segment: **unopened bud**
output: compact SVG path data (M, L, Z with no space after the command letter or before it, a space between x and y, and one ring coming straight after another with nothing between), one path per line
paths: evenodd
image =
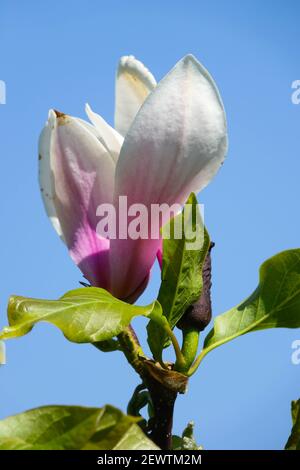
M198 301L189 307L185 312L183 316L178 323L177 327L183 330L190 328L194 328L200 331L204 330L210 322L212 317L211 296L211 250L215 244L211 242L206 258L204 262L202 272L203 286L201 295Z

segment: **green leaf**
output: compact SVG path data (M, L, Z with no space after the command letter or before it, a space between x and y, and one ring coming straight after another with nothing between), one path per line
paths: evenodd
M203 224L199 210L196 196L192 193L186 203L183 212L172 219L163 229L163 251L162 280L158 298L163 310L163 313L172 328L175 326L188 307L198 300L201 294L202 288L202 268L210 243L209 236ZM151 320L147 328L148 332L148 342L151 350L154 356L157 360L161 360L161 355L167 336L163 329ZM181 238L176 238L176 233L182 233Z
M176 435L172 435L172 449L175 450L202 450L203 448L202 446L198 446L195 440L194 433L194 422L190 421L184 430L181 437Z
M237 306L231 309L225 313L215 318L214 327L209 333L204 342L204 348L201 354L202 358L211 350L225 343L246 333L259 330L278 327L295 328L300 327L300 249L293 249L282 252L267 260L261 265L259 273L259 284L257 288L250 297Z
M291 434L286 444L285 449L288 450L300 450L300 399L297 401L292 401L291 406L291 410L293 426L292 429Z
M71 406L47 406L34 409L0 421L0 450L132 450L153 450L157 448L153 442L144 435L137 423L140 419L124 415L120 410L108 405L100 409Z
M0 334L0 339L14 338L27 334L37 322L43 321L51 323L60 328L66 338L73 342L80 343L106 341L118 335L131 321L136 316L144 316L148 317L156 312L157 316L161 308L157 301L147 306L136 306L122 302L103 289L92 287L88 288L78 288L67 293L58 300L40 300L16 296L12 296L9 301L8 312L9 327L4 328Z

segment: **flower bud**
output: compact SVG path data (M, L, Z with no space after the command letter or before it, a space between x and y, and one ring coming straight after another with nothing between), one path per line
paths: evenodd
M202 292L200 298L192 305L186 310L183 316L178 323L177 326L179 329L183 330L191 328L196 329L199 331L203 331L210 322L212 317L211 298L211 250L215 243L211 243L205 260L203 266L202 272L203 284Z

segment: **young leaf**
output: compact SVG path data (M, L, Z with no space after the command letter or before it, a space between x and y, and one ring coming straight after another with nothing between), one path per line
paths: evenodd
M211 350L231 340L249 332L265 329L278 327L295 328L300 327L300 249L292 249L280 253L264 262L261 266L259 274L259 284L257 288L249 298L240 304L221 315L216 317L214 323L214 327L209 333L204 342L204 348L201 354L201 359Z
M157 449L154 443L144 435L137 423L140 419L124 415L120 410L108 405L103 408L88 408L73 406L47 406L31 410L5 419L0 421L0 450L133 450L153 450Z
M4 328L0 334L0 339L14 338L27 334L37 322L43 321L51 323L60 328L67 339L76 343L95 342L100 342L109 340L120 333L131 321L135 316L149 316L155 312L159 312L161 308L157 301L145 307L128 304L114 297L103 289L92 287L88 288L78 288L67 293L58 300L40 300L16 296L12 296L9 301L8 312L9 327Z
M198 445L195 440L194 433L194 422L190 421L184 430L181 437L176 435L172 435L172 449L175 450L202 450L203 448L202 446L198 446Z
M297 401L292 401L291 406L292 421L293 425L292 429L291 434L286 444L285 449L288 450L300 450L300 399Z
M163 235L167 233L168 237L163 239L163 249L162 280L158 298L163 310L163 313L172 328L175 326L188 307L198 300L201 294L202 288L202 268L209 246L210 242L208 234L203 224L199 210L196 197L192 192L182 212L174 218L163 228ZM161 359L162 350L167 338L166 332L151 320L147 328L148 332L148 342L151 350L154 356L157 360ZM176 234L182 232L181 238L176 238Z

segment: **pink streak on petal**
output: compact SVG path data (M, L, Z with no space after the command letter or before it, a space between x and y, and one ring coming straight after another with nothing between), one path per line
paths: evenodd
M96 229L98 220L96 216L96 210L99 204L111 202L112 198L114 171L114 164L95 137L74 120L58 125L54 142L55 148L54 174L55 194L55 205L70 254L72 258L92 285L101 287L110 290L108 250L109 252L109 240L97 236Z

